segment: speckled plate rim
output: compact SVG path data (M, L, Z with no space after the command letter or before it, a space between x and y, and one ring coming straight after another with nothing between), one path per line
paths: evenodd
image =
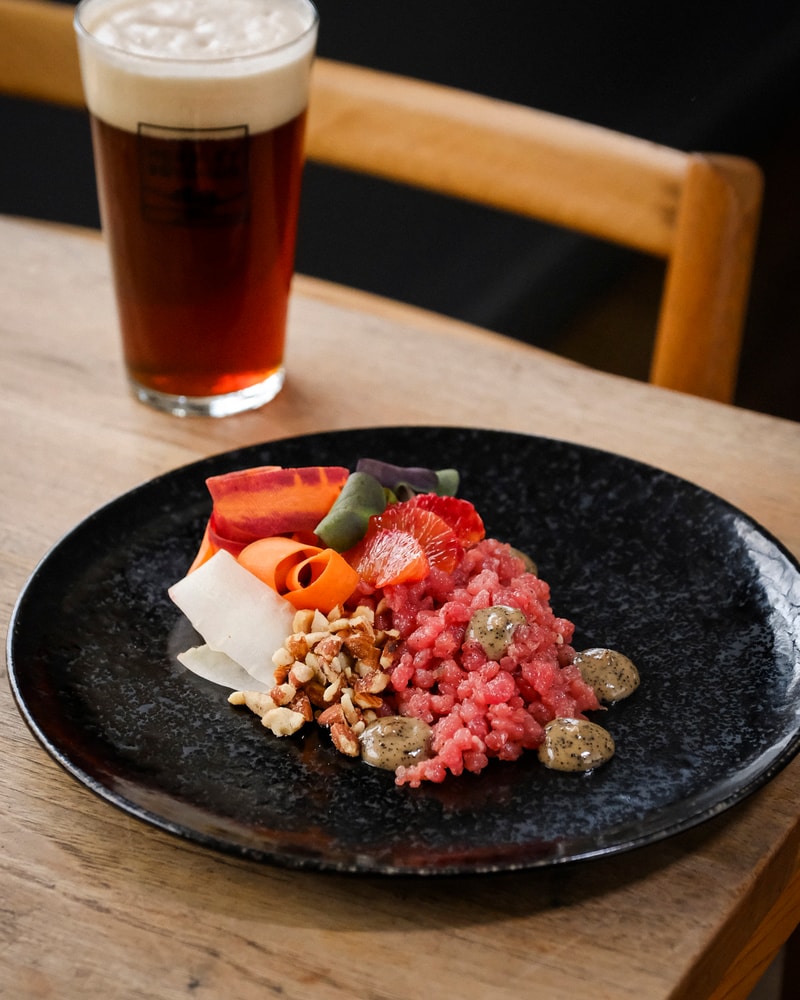
M54 555L77 534L92 525L113 519L118 506L158 490L177 476L203 479L222 464L230 468L262 461L272 451L314 442L369 436L385 437L399 434L469 434L491 436L498 440L558 445L577 453L619 463L688 488L709 499L720 510L737 517L780 554L793 574L800 580L800 564L778 539L731 503L681 478L650 465L603 450L535 435L450 426L400 426L396 427L356 428L282 438L222 452L177 468L137 486L94 511L57 541L40 560L19 594L12 613L7 638L7 669L11 690L22 718L46 751L79 782L111 804L153 826L204 847L257 861L293 868L344 873L390 875L453 875L529 869L608 856L645 846L686 831L726 811L771 780L800 751L800 724L785 732L771 748L768 758L742 773L737 783L723 790L711 788L695 797L691 811L676 817L652 817L609 840L586 844L558 844L544 851L538 846L526 853L487 850L486 857L451 860L446 853L427 864L420 858L410 865L367 853L351 858L328 858L315 852L238 842L236 833L227 830L224 820L209 829L206 815L199 808L197 826L191 821L191 803L179 822L164 815L159 802L150 803L123 782L102 779L77 766L71 754L58 744L24 694L21 674L26 667L16 656L19 619L33 585L45 574ZM308 464L314 463L312 446ZM800 673L800 655L795 666Z

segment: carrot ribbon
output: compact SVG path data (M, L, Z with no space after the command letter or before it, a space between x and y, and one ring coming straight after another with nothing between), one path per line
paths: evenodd
M318 609L326 614L349 597L359 582L359 574L334 549L325 549L290 538L275 536L258 540L243 548L238 557L239 563L286 599L297 609Z

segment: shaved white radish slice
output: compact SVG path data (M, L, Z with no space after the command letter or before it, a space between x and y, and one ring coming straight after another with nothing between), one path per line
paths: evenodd
M203 678L221 686L235 691L247 690L270 691L274 685L274 678L265 683L259 681L226 654L205 644L190 648L178 654L177 659L186 669Z
M169 596L186 616L211 649L225 653L253 677L265 684L274 682L272 656L292 631L294 609L291 604L238 563L230 553L220 550L206 562L169 588Z

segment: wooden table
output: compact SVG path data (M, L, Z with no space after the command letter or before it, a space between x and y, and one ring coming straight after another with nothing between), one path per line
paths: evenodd
M355 998L575 998L743 998L800 918L800 759L748 801L703 826L652 847L588 864L489 878L430 880L362 878L285 871L217 855L149 827L97 799L53 762L26 729L5 682L0 687L0 994L11 998ZM150 410L129 397L123 380L104 245L95 234L0 218L0 499L0 600L5 625L24 580L50 545L93 509L138 483L202 456L262 440L327 429L403 423L470 425L537 433L606 448L663 467L715 491L742 508L800 555L800 425L678 395L594 372L485 332L298 276L289 330L288 387L262 411L220 421L180 420Z

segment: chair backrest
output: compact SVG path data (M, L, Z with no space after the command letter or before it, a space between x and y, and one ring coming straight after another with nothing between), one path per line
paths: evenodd
M307 135L307 156L313 161L412 185L565 227L664 259L667 265L650 373L652 383L727 403L733 400L761 205L762 174L753 161L740 157L684 152L571 119L455 89L319 58L314 69ZM84 101L71 22L73 8L44 0L0 0L0 92L68 106L82 106Z

